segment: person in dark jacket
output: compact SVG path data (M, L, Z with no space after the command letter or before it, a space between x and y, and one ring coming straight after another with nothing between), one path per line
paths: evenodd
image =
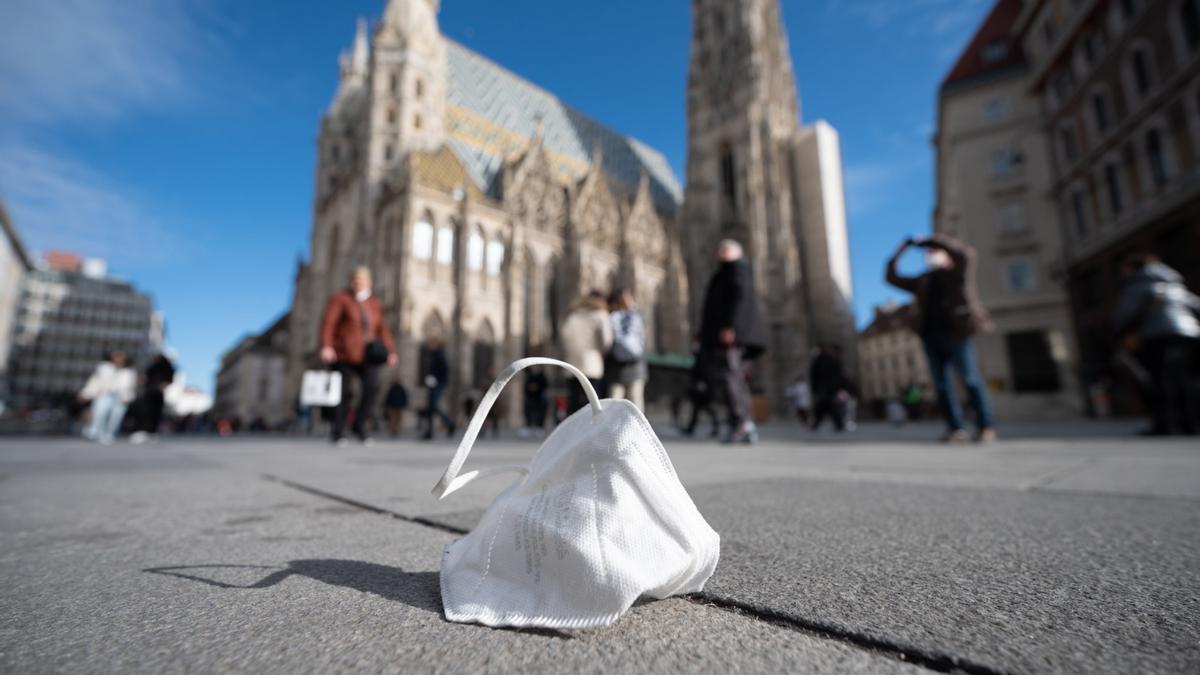
M1136 341L1138 356L1149 376L1150 381L1145 393L1152 425L1145 433L1149 435L1165 435L1178 432L1191 435L1197 432L1195 402L1191 393L1190 381L1200 340L1200 299L1186 288L1180 274L1149 253L1134 253L1128 257L1122 267L1123 281L1114 318L1119 336L1130 336Z
M397 360L394 344L379 300L372 295L372 277L369 268L359 267L352 274L349 288L335 293L327 304L321 324L320 343L320 359L333 367L342 374L342 395L340 404L335 409L332 427L332 439L335 444L346 445L344 434L350 398L349 387L352 377L361 383L358 405L351 430L365 445L371 443L367 433L367 421L373 419L381 365L394 366Z
M525 426L519 434L523 437L527 436L536 429L539 433L544 430L547 413L549 406L549 385L547 377L540 367L534 367L529 369L525 378L523 402L523 409L525 421Z
M157 436L161 424L165 401L165 392L175 378L175 368L165 354L158 353L152 359L145 372L141 399L138 403L137 430L129 437L132 443L142 443Z
M831 417L836 431L841 432L845 430L845 408L843 399L846 395L846 384L841 363L835 348L825 345L820 345L810 365L809 380L811 384L814 401L813 419L811 425L811 430L817 430L827 416Z
M729 411L730 434L725 442L755 443L757 439L757 431L751 417L751 393L746 379L745 362L756 358L766 351L766 329L761 316L751 273L740 244L733 240L723 240L718 247L718 267L708 285L702 310L699 336L701 356L712 390L722 392Z
M988 402L977 365L972 335L991 328L990 318L978 299L974 277L975 251L968 245L943 234L925 238L911 238L904 241L887 264L886 279L888 283L915 295L917 309L915 329L922 339L941 409L947 425L944 442L963 442L968 438L963 426L960 406L950 382L950 368L956 370L967 392L976 417L976 441L991 442L996 436ZM927 272L915 277L903 276L897 271L898 259L913 245L926 249Z
M427 394L427 405L424 411L425 419L423 440L432 440L434 433L434 417L440 419L446 428L447 436L451 437L455 434L456 426L452 418L440 408L441 397L449 383L449 376L450 368L441 340L432 337L427 343L428 359L428 367L423 379Z

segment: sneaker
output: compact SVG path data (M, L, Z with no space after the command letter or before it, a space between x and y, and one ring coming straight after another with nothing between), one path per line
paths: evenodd
M951 444L960 444L968 442L970 438L966 431L959 429L947 431L940 439L940 443Z
M995 443L997 439L997 434L994 428L987 427L979 430L975 437L975 442L983 444L988 444Z
M149 440L149 434L144 431L137 431L131 434L129 439L132 444L139 445L144 443Z

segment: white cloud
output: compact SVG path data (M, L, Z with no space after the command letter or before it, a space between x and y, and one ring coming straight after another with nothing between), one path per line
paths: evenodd
M88 121L117 119L134 110L161 107L189 100L207 59L221 46L213 31L205 29L197 4L182 0L5 0L0 3L0 114L10 123L52 124L64 121Z
M167 263L179 253L182 242L142 209L135 196L130 195L88 166L20 143L0 144L0 191L28 248L43 252L50 249L66 249L83 255L106 258L112 266L127 269Z
M974 28L973 22L977 21L983 7L989 0L829 0L827 7L831 12L843 13L864 21L873 29L898 29L906 38L944 38L961 34Z
M920 157L896 160L881 160L847 164L844 170L845 195L849 214L855 217L873 212L890 203L896 198L898 190L911 189L911 178L914 172L928 172L928 161Z

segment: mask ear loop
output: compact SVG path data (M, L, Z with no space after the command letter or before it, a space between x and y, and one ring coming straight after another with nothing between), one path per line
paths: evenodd
M491 408L508 382L520 371L528 367L538 365L556 366L566 369L578 380L587 396L594 417L602 412L600 400L588 378L575 367L563 361L539 357L532 357L515 361L498 376L480 402L447 469L432 491L433 495L441 499L478 478L508 472L528 473L528 468L521 466L505 466L472 471L459 475Z

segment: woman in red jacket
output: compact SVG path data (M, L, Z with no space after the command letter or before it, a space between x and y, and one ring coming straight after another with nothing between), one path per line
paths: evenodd
M349 400L349 386L352 376L360 381L360 394L352 431L362 443L369 443L366 422L373 415L378 389L380 366L386 363L391 368L397 360L392 336L384 318L380 301L372 295L372 279L370 269L358 266L351 276L350 288L335 293L328 302L321 325L320 354L322 361L333 366L342 376L342 398L335 411L332 428L332 440L339 445L345 445L344 431Z

